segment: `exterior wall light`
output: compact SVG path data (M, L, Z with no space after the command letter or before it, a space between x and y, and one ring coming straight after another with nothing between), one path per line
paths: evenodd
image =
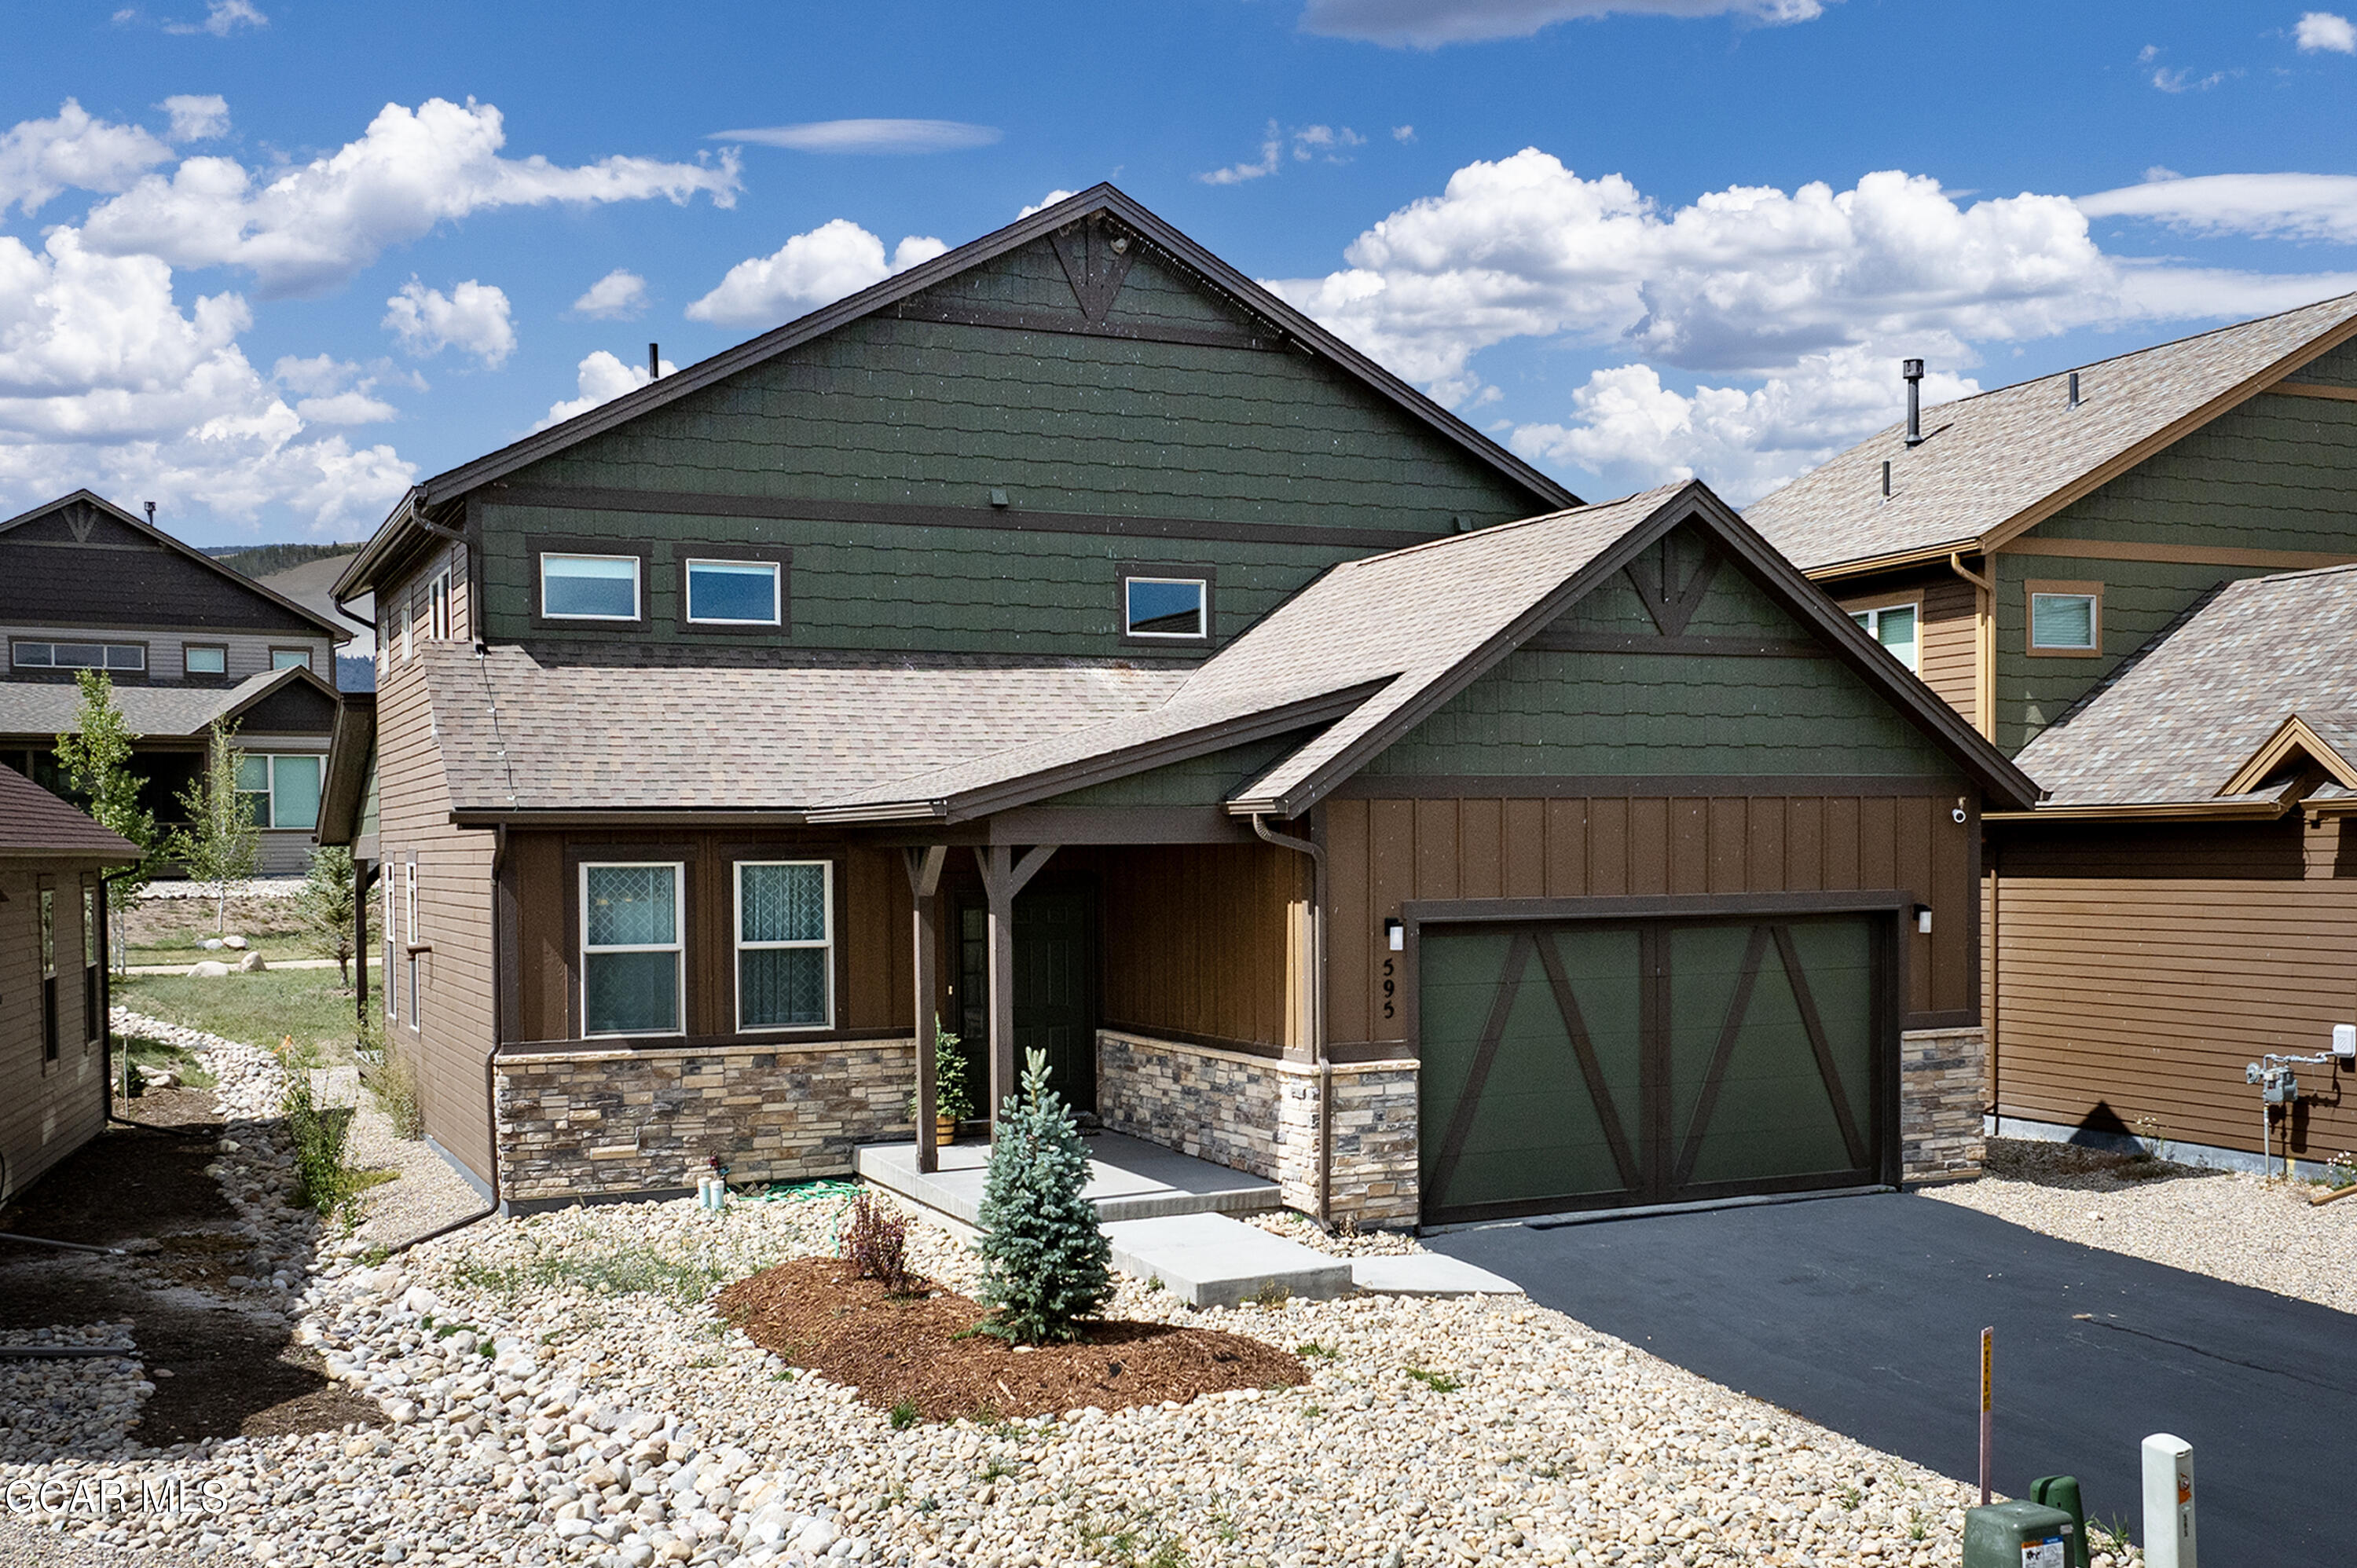
M1919 934L1929 935L1932 929L1932 910L1929 905L1920 903L1911 907L1916 929Z
M1386 918L1383 923L1387 949L1392 951L1403 951L1405 948L1405 923L1397 918Z

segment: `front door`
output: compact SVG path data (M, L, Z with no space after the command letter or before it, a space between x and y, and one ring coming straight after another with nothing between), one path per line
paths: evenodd
M1418 940L1422 1204L1426 1223L1868 1184L1883 1179L1885 1090L1895 1066L1895 1028L1887 1015L1887 917L1842 915L1675 921L1493 924L1426 928Z
M1046 1051L1052 1086L1076 1112L1095 1111L1095 915L1093 897L1086 888L1048 888L1023 892L1014 903L1015 1042L1018 1073L1031 1048ZM979 900L960 907L960 1033L977 1102L987 1098L989 1016L986 910Z

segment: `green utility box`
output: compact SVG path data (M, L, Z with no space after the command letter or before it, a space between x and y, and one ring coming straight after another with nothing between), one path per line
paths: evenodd
M1962 1568L2072 1568L2072 1543L2077 1539L2078 1529L2069 1513L2024 1499L1974 1508L1966 1512Z
M2029 1500L2070 1514L2073 1527L2070 1536L2069 1568L2090 1568L2090 1547L2085 1530L2085 1518L2079 1484L2074 1476L2049 1476L2033 1480L2029 1493Z

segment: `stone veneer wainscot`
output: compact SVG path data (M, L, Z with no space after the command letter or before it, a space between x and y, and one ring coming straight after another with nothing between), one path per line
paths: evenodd
M1098 1034L1098 1115L1108 1127L1205 1160L1275 1181L1286 1207L1315 1213L1318 1189L1318 1069L1312 1064L1103 1029ZM1410 1060L1333 1064L1330 1069L1334 1142L1330 1188L1332 1218L1369 1226L1413 1226L1418 1219L1417 1067Z
M496 1120L502 1199L537 1207L581 1198L691 1190L716 1155L737 1183L847 1176L856 1144L913 1135L905 1107L916 1070L912 1039L745 1044L701 1047L582 1047L496 1058Z
M1984 1096L1987 1036L1985 1027L1910 1031L1900 1036L1900 1099L1901 1178L1908 1182L1944 1181L1979 1176L1984 1162Z

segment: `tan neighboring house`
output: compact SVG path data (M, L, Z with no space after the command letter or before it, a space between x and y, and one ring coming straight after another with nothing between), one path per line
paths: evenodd
M2357 875L2325 750L2342 701L2325 668L2357 657L2340 600L2357 541L2357 296L2344 296L1923 410L1748 509L1749 520L2049 793L2035 811L1991 814L1984 865L1992 1126L2104 1144L2158 1133L2192 1157L2255 1165L2261 1153L2262 1102L2244 1069L2266 1054L2328 1050L2333 1025L2357 1023L2357 955L2342 909ZM2357 1142L2341 1102L2349 1070L2319 1064L2269 1137L2316 1161Z
M0 1205L5 1203L103 1129L108 1107L105 873L138 860L135 847L13 770L0 768Z

